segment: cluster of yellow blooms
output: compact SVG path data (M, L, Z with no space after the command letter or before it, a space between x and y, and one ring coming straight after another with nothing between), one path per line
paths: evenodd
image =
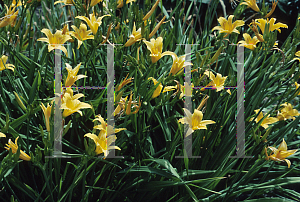
M74 31L70 31L66 24L62 30L57 30L54 34L48 29L42 29L41 32L45 34L47 38L40 38L36 41L48 42L48 52L58 49L64 52L68 58L68 53L64 45L67 41L72 42L77 38L78 50L86 39L95 39L96 35L104 17L111 17L107 14L97 18L94 11L89 17L81 16L75 17L85 22L80 24L79 28L73 25L71 26ZM129 47L142 40L150 52L151 62L155 63L165 56L172 56L173 62L169 75L172 77L183 73L185 66L194 64L185 61L185 55L179 56L173 52L169 51L162 52L163 48L163 37L152 38L161 26L166 18L165 15L149 35L150 41L143 39L141 27L137 29L135 21L128 40L123 47ZM68 88L63 92L61 109L63 110L63 117L65 118L76 112L82 116L81 109L92 108L92 106L78 100L85 95L81 93L75 95L71 88L77 80L88 77L84 75L77 75L79 71L81 63L73 69L70 64L66 64L66 68L68 75L64 85ZM255 35L253 38L247 33L243 34L244 40L237 42L248 49L255 50L257 42L264 42L264 34L276 30L280 32L280 28L288 28L288 26L282 23L275 24L276 18L268 19L274 11L278 2L273 1L272 8L268 13L263 13L264 19L257 19L252 21L249 26ZM110 150L115 149L122 150L118 147L111 144L117 139L115 134L127 128L113 129L113 126L108 125L99 114L94 120L101 123L93 128L100 131L98 135L90 133L83 135L93 140L96 146L94 151L98 155L103 153L106 158ZM133 100L133 96L132 92L126 97L122 98L123 91L120 90L126 85L132 82L133 78L127 79L128 74L125 79L117 86L116 90L117 96L115 99L117 106L114 113L120 115L124 114L129 115L138 113L141 107L141 96L138 100ZM203 112L199 110L208 99L207 96L197 109L195 109L193 114L187 109L183 107L186 117L178 119L178 123L190 125L186 136L190 135L196 130L203 129L207 129L206 125L215 124L213 120L203 120ZM300 115L298 111L292 107L290 103L281 104L282 108L276 117L265 117L261 111L255 119L251 117L250 121L254 120L257 123L263 119L260 125L266 129L269 125L279 121L290 119L295 119L295 117ZM220 34L225 33L224 38L233 33L241 34L237 29L246 23L242 20L237 20L233 22L234 15L230 15L227 21L223 16L218 19L220 25L213 28L212 31L218 30ZM287 146L283 138L283 142L279 146L277 150L275 147L267 147L274 153L269 156L266 149L267 159L271 159L275 161L286 161L289 168L291 163L285 158L295 153L298 150L287 150ZM177 85L173 86L164 86L152 76L147 79L152 81L156 87L151 98L156 98L162 93L177 90L176 94L180 93L180 100L184 95L184 86L174 79ZM227 78L228 77L208 70L203 73L210 81L205 87L214 87L218 92L224 89L224 85ZM7 11L4 18L0 21L0 28L10 25L13 27L15 25L18 13L15 8L22 5L20 0L17 5L15 1L9 8L5 5ZM52 104L47 103L47 108L42 102L40 105L44 114L47 132L51 130L49 121L51 114ZM0 61L0 71L7 69L14 71L14 65L10 64L6 64L8 57L3 55ZM246 5L257 12L261 12L255 0L245 0L239 5ZM10 139L5 149L9 150L11 148L13 153L17 153L18 147L17 142L19 137L17 137L14 144ZM157 0L149 12L143 18L145 25L161 0ZM74 0L63 0L54 2L54 4L63 3L67 5L74 5ZM20 150L20 158L29 161L31 158L24 152ZM103 1L101 0L91 0L88 7L92 7ZM117 8L122 8L124 5L123 0L117 0ZM110 27L107 35L102 43L107 43L110 31ZM136 0L127 0L126 4L131 4ZM295 55L300 57L300 50ZM296 89L300 86L296 81ZM254 111L257 114L260 110L258 109ZM263 35L259 33L258 26L260 30ZM0 136L6 136L0 132ZM195 86L191 83L191 88ZM264 29L268 26L268 30ZM299 58L294 58L300 60Z

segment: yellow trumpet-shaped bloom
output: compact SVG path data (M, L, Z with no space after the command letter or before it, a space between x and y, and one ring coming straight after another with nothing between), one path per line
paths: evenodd
M291 162L288 160L286 158L295 153L298 150L287 150L287 145L283 137L283 140L281 144L279 145L278 149L274 147L268 147L272 152L270 156L267 155L267 148L266 151L266 160L268 160L270 159L274 161L284 161L288 164L288 168L290 168Z
M160 55L162 55L163 39L162 37L158 37L155 41L155 39L150 39L150 42L145 40L142 41L147 45L148 50L150 50L151 54L150 53L152 63L154 63L158 61L162 56Z
M188 136L196 130L201 129L207 129L206 125L211 124L215 124L215 122L211 120L202 120L203 118L203 113L200 111L196 109L195 109L193 114L191 114L191 113L188 109L184 108L183 109L186 115L186 117L179 119L178 122L182 124L188 124L189 126L189 128L187 132L186 136Z
M92 139L94 142L96 146L95 153L98 155L104 153L104 157L107 157L109 150L116 149L121 150L119 147L110 145L117 139L116 136L117 135L112 135L113 132L111 131L114 131L114 133L117 133L123 130L126 130L126 128L121 128L113 130L113 128L112 126L108 125L107 124L101 116L102 115L98 115L96 119L93 121L100 121L100 125L95 126L94 128L100 130L99 134L98 136L94 134L89 133L84 136L84 137L88 137Z
M15 66L11 64L6 64L7 60L8 60L8 56L3 55L0 59L0 71L2 71L6 69L10 69L10 70L14 71Z
M242 5L246 5L252 9L257 12L261 11L260 10L258 7L257 2L256 4L256 0L246 0L241 3L239 4Z
M224 88L225 81L227 77L227 76L224 77L220 74L218 72L216 77L211 71L205 71L204 74L208 76L212 81L206 86L209 86L216 87L216 90L217 92L223 90Z
M267 17L267 20L263 19L256 19L257 22L256 23L260 28L263 34L265 30L265 25L268 24L269 24L269 32L272 31L277 30L280 34L281 32L280 28L287 28L289 27L285 24L281 23L276 23L275 25L276 18L271 18L270 21Z
M80 109L88 108L92 108L92 106L86 103L80 102L78 99L80 97L82 97L83 94L79 94L81 95L77 96L73 96L69 93L65 93L63 97L63 101L61 107L61 109L64 109L63 113L63 117L66 117L76 112L78 112L82 117L82 111L81 113ZM73 98L75 97L78 98L76 99Z
M84 75L77 75L78 72L80 68L81 64L81 63L77 65L73 70L70 64L66 63L66 68L68 72L68 74L65 84L66 88L67 87L71 86L70 87L78 80L82 78L88 77Z
M48 52L49 52L55 49L59 49L63 51L66 55L67 57L68 55L67 49L63 46L65 42L71 39L73 39L68 35L64 35L61 30L57 30L55 34L54 33L53 35L49 29L42 29L41 32L45 34L48 37L46 38L41 38L37 39L37 41L41 41L46 42L49 44L48 47Z
M18 10L15 12L16 7L14 7L10 6L9 8L5 5L7 12L0 22L0 28L7 26L7 25L11 25L13 28L16 22L17 17L19 10Z
M102 19L105 17L110 16L112 15L104 15L100 17L99 16L96 20L95 13L93 13L89 15L89 18L88 18L84 16L77 16L76 18L80 19L86 22L90 28L94 36L97 32L99 27L102 23Z
M158 97L160 95L163 88L163 85L160 83L153 93L152 96L152 98ZM152 77L149 77L148 80L152 79L151 80L153 81L154 85L157 85L158 81Z
M267 129L269 125L274 123L278 121L278 118L272 117L268 117L271 115L267 115L269 116L263 120L261 124L262 127L266 129L266 127ZM263 114L261 111L260 113L255 120L256 123L261 122L259 121L263 118ZM256 110L254 110L256 114L261 110L258 109ZM251 121L255 118L251 118L250 121Z
M14 154L17 152L18 148L17 142L19 137L19 136L15 139L15 143L12 142L10 138L7 145L6 143L6 147L3 147L7 150L11 149ZM30 161L31 159L31 157L26 154L26 153L21 150L20 149L20 154L19 158L23 160Z
M299 110L293 109L293 106L289 103L285 103L279 106L283 106L283 107L280 112L281 113L278 113L277 117L279 120L280 121L290 119L296 120L295 119L294 115L295 116L299 116L300 114L298 111Z
M217 30L219 30L219 33L228 33L223 37L225 37L234 32L239 34L240 32L235 28L243 26L245 24L243 20L238 20L233 23L232 22L234 15L230 15L228 18L228 21L223 17L218 18L218 23L219 21L220 26L217 26L212 29L212 31Z
M52 106L47 103L47 108L45 107L43 103L41 103L40 106L41 107L43 111L46 124L46 128L49 133L50 131L50 121L49 121L51 114L51 110Z
M128 37L131 38L126 42L124 46L127 47L128 47L141 40L141 29L140 27L137 31L136 28L135 22L134 22L132 34Z
M71 35L77 39L78 41L78 49L79 49L83 42L84 41L90 39L94 39L94 36L93 35L89 35L93 32L90 30L87 31L87 26L81 22L79 30L76 26L72 25L71 27L72 27L74 31L71 31L70 34Z
M256 48L256 44L259 42L260 42L255 35L252 39L251 37L248 33L244 33L243 36L245 40L242 40L238 42L238 43L247 48L251 50L254 50Z

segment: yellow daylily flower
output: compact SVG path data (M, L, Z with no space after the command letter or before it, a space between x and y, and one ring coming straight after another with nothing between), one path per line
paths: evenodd
M14 7L10 6L9 8L5 5L7 12L0 22L0 28L4 27L8 25L11 25L13 28L16 22L17 17L19 10L18 10L15 12L16 7Z
M298 51L295 53L295 56L298 56L292 59L295 60L295 59L299 61L300 63L300 51Z
M90 17L88 18L84 16L77 16L76 18L80 19L86 22L90 28L94 36L97 32L99 27L102 23L102 19L107 16L112 16L110 15L104 15L100 17L99 16L96 20L95 14L94 12L88 16Z
M127 78L129 74L129 72L127 75L118 86L117 85L116 91L120 91L122 87L126 85L127 84L132 82L133 78L131 78L127 79Z
M16 0L13 0L11 5L12 7L17 6L15 7L22 6L22 4L21 0L18 1L18 3L16 3ZM23 4L25 4L24 1Z
M76 26L72 25L71 27L72 27L74 31L71 31L70 34L71 35L77 39L78 41L78 48L76 49L79 49L83 42L84 41L90 39L94 39L94 36L93 35L89 35L93 32L90 30L87 31L87 26L81 22L79 30Z
M70 36L70 32L69 29L68 24L64 24L66 25L61 29L62 33L62 35L65 35ZM68 42L74 42L74 41L71 37L70 41L69 39Z
M160 57L162 57L166 55L171 55L173 59L173 62L169 75L173 74L171 75L173 76L179 72L180 74L184 69L182 68L188 65L193 65L193 64L189 62L185 62L185 55L178 57L175 53L170 51L167 51L160 55L162 56Z
M10 138L7 145L6 143L6 147L3 147L7 150L11 149L14 154L17 152L18 148L17 142L19 137L19 136L15 139L15 143L12 142ZM20 149L20 154L19 158L26 161L30 161L31 159L31 157L26 154L26 153L21 150Z
M256 45L259 41L255 35L252 39L251 37L248 33L244 33L243 36L245 40L242 40L238 42L238 43L247 48L251 50L254 50L256 47Z
M52 106L47 103L47 108L45 107L43 103L41 103L40 106L41 107L43 111L46 124L46 128L49 133L50 131L50 124L49 120L51 115L51 110Z
M68 74L65 84L66 88L67 87L71 86L70 87L78 80L82 78L88 77L84 75L77 75L78 72L80 68L81 64L80 62L73 70L70 64L66 63L66 68L68 72Z
M279 105L285 107L281 109L280 113L278 113L277 117L279 120L280 121L290 119L296 120L295 119L294 115L295 116L299 116L300 114L298 111L299 110L293 109L293 106L289 103L286 103Z
M65 94L69 94L71 99L71 100L75 100L80 98L85 96L83 95L85 94L80 93L77 93L77 94L73 96L73 92L72 88L66 88L66 89L63 94L64 97ZM61 99L62 105L64 103L64 99Z
M136 28L135 22L134 22L132 34L129 36L130 38L125 44L125 45L123 46L128 47L141 40L142 35L141 34L141 29L140 27L137 31Z
M221 73L220 75L218 72L216 77L213 72L209 71L205 71L204 74L208 76L211 79L209 80L213 80L206 86L211 86L215 87L217 92L218 92L224 89L225 79L226 81L227 76L223 77L222 77Z
M92 7L103 1L104 0L91 0L90 5L90 7Z
M8 60L8 56L3 55L0 59L0 71L2 71L6 69L10 69L10 70L14 71L15 66L11 64L6 64L7 60Z
M66 5L74 5L74 1L72 0L60 0L62 1L58 1L54 2L54 6L55 5L59 3L64 3Z
M252 9L257 12L261 11L260 10L258 7L257 2L256 4L256 0L246 0L243 2L239 4L242 5L246 5Z
M267 148L266 151L266 160L268 160L270 159L274 161L284 161L288 164L288 168L290 168L291 162L285 158L295 153L298 150L287 150L287 145L283 137L283 140L281 144L279 145L278 149L274 147L268 147L272 152L270 156L267 155Z
M99 135L97 136L93 134L89 133L84 136L84 137L88 137L92 139L95 143L96 147L95 152L97 155L104 153L104 157L107 157L109 150L116 149L121 150L119 147L115 146L109 146L117 139L115 135L109 134L113 131L113 127L107 124L101 116L102 115L98 115L94 121L98 121L101 123L93 128L100 130ZM114 129L115 132L113 133L117 133L123 130L128 130L125 128Z
M245 24L243 20L238 20L233 23L232 22L234 15L230 15L228 18L228 21L223 17L218 18L218 23L219 21L220 26L215 26L212 30L212 31L217 30L219 30L219 33L228 33L223 37L225 37L232 33L233 32L240 34L240 32L235 28L243 26Z
M278 118L272 117L268 117L271 115L267 115L269 116L263 120L261 124L261 126L265 128L265 129L268 128L269 124L272 124L278 121ZM261 111L260 113L255 120L256 123L261 122L259 121L263 118L263 114ZM254 110L256 114L261 110L258 109L256 110ZM251 118L250 121L251 121L255 118Z
M196 109L194 109L194 113L192 115L191 113L188 109L184 108L183 109L186 115L186 117L179 119L178 122L184 124L189 124L189 128L187 132L186 137L190 135L194 131L200 129L207 129L206 125L211 124L215 124L215 122L211 120L201 120L203 119L203 115L202 111L200 111Z
M76 96L77 100L76 98L75 100L73 96L71 97L70 93L65 93L63 97L63 102L61 106L61 109L64 109L63 113L63 117L66 117L76 112L78 112L82 117L82 111L81 113L80 109L88 108L92 108L92 106L86 103L80 102L78 99L80 96L81 98L83 94L80 94L77 98Z
M275 10L276 7L278 3L278 0L277 1L276 3L275 0L274 1L272 0L272 7L269 13L265 16L263 17L266 18L267 18L271 16Z
M152 98L155 98L159 96L160 95L163 88L163 85L160 83L154 92L153 91ZM149 77L148 80L152 79L151 80L153 81L154 85L157 85L158 81L152 77Z
M143 42L147 45L147 49L150 50L151 54L150 53L152 63L154 63L158 61L162 56L161 56L163 44L163 39L162 37L158 37L155 41L155 39L150 39L150 43L149 41L143 40Z
M6 135L4 133L0 132L0 137L6 137Z
M280 23L275 24L276 18L271 18L270 21L267 17L267 20L263 19L256 19L257 22L256 23L260 28L263 34L264 34L265 29L265 25L268 24L269 24L269 32L272 31L277 30L280 34L281 32L282 31L278 28L288 28L288 26L286 24Z
M59 49L63 51L66 55L68 58L68 54L67 49L63 46L65 42L71 39L73 39L68 35L64 35L61 30L57 30L55 34L54 33L53 35L49 29L42 29L41 32L45 34L48 37L46 38L41 38L37 39L37 41L41 41L49 43L48 48L48 52L49 52L55 49Z

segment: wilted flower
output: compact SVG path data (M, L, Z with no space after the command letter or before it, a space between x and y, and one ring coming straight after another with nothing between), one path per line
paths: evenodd
M233 23L232 22L234 15L230 15L228 18L228 21L223 17L218 18L218 23L219 21L220 26L217 26L212 29L212 31L217 30L219 30L219 33L228 33L223 37L225 37L234 32L239 34L240 33L236 28L244 25L244 21L242 20L238 20Z
M7 60L8 60L8 56L3 55L0 59L0 71L2 71L6 69L10 69L10 70L14 71L15 66L11 64L6 64Z
M6 143L6 147L3 147L7 150L11 149L14 154L17 152L18 148L17 142L19 137L19 136L15 139L15 143L12 142L10 138L7 145ZM19 158L23 160L30 161L31 159L31 157L26 154L26 153L21 150L20 149L20 154Z
M269 116L263 120L261 124L261 126L265 128L265 129L268 128L269 124L270 124L274 123L278 121L278 118L272 117L268 117L271 115L267 115ZM255 120L256 123L261 122L259 121L263 118L263 114L261 111L260 113ZM258 109L256 110L254 110L256 114L261 110ZM251 121L255 118L251 118L250 121Z
M202 120L203 118L203 113L200 111L196 109L194 109L194 113L192 115L191 113L188 109L184 108L183 109L186 115L186 117L179 119L178 122L184 124L189 124L189 128L187 132L186 137L190 135L194 131L200 129L207 129L206 125L211 124L215 124L215 122L211 120Z
M71 27L72 27L74 31L71 31L70 34L71 35L75 37L78 41L78 50L82 44L84 40L93 39L94 39L94 36L92 35L88 35L92 33L92 31L90 30L87 31L87 26L81 22L79 30L76 26L72 25Z
M276 0L272 1L272 7L270 11L264 18L267 18L271 16L275 10L276 6L277 6L278 0L277 1L277 2L274 1Z
M77 16L76 18L80 19L86 22L89 26L94 36L97 32L99 27L102 23L102 19L107 16L112 16L110 15L104 15L100 17L99 16L96 20L95 13L93 13L89 15L90 17L88 18L84 16Z
M53 35L49 29L42 29L41 32L45 34L48 37L46 38L41 38L37 39L37 41L41 41L49 43L48 48L48 52L49 52L55 49L59 49L63 51L66 55L67 57L68 55L67 49L62 45L65 43L65 42L71 39L73 39L68 35L64 35L61 30L57 30L55 34L54 33Z
M133 78L131 78L127 79L127 78L129 74L127 74L127 75L118 86L116 90L116 91L120 91L122 87L126 85L127 84L132 82Z
M274 147L268 147L272 152L270 156L268 156L267 151L267 149L265 149L266 156L266 160L268 160L270 159L274 161L284 161L288 164L288 168L290 168L291 162L285 158L295 153L298 150L287 150L287 145L283 137L283 140L281 144L279 145L278 149Z

